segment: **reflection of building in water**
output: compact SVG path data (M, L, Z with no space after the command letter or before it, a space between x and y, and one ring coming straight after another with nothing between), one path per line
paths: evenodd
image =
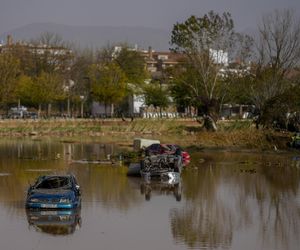
M81 227L81 209L76 209L74 210L26 210L27 218L30 227L34 228L36 231L54 235L63 235L74 234L75 230Z
M150 200L152 195L152 194L161 195L174 195L174 196L177 201L181 201L181 182L173 183L166 181L165 182L156 180L158 181L153 181L149 182L145 181L142 181L140 185L140 191L142 195L145 195L145 200Z
M72 144L72 146L65 149L65 152L67 152L68 156L67 160L72 160L70 159L76 160L80 159L95 160L100 160L107 159L109 155L110 156L114 155L116 152L116 146L113 144L109 144L89 143L83 143L79 144Z

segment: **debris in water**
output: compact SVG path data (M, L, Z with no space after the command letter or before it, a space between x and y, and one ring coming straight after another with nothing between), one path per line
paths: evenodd
M11 173L0 173L0 176L7 176L11 175Z

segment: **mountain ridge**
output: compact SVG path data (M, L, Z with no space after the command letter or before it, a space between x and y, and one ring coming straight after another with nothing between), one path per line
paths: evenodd
M122 43L126 43L131 46L137 45L140 49L147 49L150 45L154 50L161 51L165 51L169 50L170 32L162 29L138 26L90 26L86 25L82 26L78 25L71 25L51 23L31 23L1 34L0 36L0 40L5 43L7 35L11 35L14 41L29 41L33 39L37 39L43 33L47 32L60 35L64 41L72 43L81 48L91 47L94 48L99 48L109 45L107 44L113 45Z

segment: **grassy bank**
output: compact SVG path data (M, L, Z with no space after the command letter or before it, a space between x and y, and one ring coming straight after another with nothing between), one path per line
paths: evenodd
M162 141L168 140L177 143L183 144L187 146L193 145L199 148L226 148L268 150L285 150L291 137L290 133L277 132L268 130L257 130L250 121L221 121L218 123L219 129L217 132L207 132L197 121L190 119L160 119L156 120L136 119L133 121L123 121L120 119L67 119L51 119L47 120L0 120L0 133L1 137L28 137L33 136L40 137L47 136L63 138L86 137L126 137L130 140L135 137L161 138Z
M65 136L86 135L94 136L112 133L122 133L145 134L159 135L163 133L184 133L187 126L200 126L192 120L152 120L136 119L133 121L123 121L120 119L48 119L50 120L42 119L40 120L0 120L0 136L25 136L34 134L42 136L49 135Z

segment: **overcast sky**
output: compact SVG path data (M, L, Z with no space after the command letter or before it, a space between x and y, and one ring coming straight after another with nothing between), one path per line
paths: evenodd
M239 31L250 28L255 28L258 21L264 13L267 13L275 9L294 9L298 18L300 15L300 0L0 0L0 34L22 26L28 24L39 22L51 22L60 24L77 25L92 25L101 26L105 25L116 26L139 26L161 28L168 30L172 29L174 23L183 21L192 14L200 16L211 10L219 12L229 11L233 16L236 26Z

